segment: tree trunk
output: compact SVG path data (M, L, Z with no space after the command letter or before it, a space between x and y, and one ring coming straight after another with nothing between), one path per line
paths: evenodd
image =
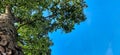
M23 53L21 49L17 44L16 38L17 36L17 32L15 27L14 26L14 17L12 16L13 14L11 12L10 6L6 6L5 14L1 14L0 17L0 55L23 55Z

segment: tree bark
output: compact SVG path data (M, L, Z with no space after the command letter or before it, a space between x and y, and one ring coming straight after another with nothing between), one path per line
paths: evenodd
M0 55L23 55L22 48L20 48L17 44L16 38L17 36L17 32L15 27L14 26L14 17L12 15L14 14L11 13L11 9L9 5L7 7L6 5L5 14L1 14L0 17Z

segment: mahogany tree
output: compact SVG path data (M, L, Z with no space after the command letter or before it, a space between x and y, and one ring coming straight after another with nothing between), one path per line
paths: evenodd
M74 25L77 24L78 24L86 19L85 14L84 16L83 10L86 6L84 0L0 0L0 14L1 12L0 19L0 55L35 55L50 55L51 53L51 51L50 46L54 44L52 42L49 38L48 33L53 33L51 32L58 30L56 29L60 29L62 30L66 33L67 33L71 32L74 28Z

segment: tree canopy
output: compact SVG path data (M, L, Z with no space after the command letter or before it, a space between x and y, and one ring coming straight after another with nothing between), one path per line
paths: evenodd
M49 47L54 44L52 42L49 38L48 33L51 33L57 30L57 29L61 29L62 30L66 33L67 33L71 32L74 28L74 25L77 24L78 24L86 19L86 18L83 11L85 7L87 7L84 0L0 0L0 12L1 14L5 12L5 7L6 5L10 5L12 10L11 10L13 14L18 21L16 21L15 25L17 29L18 33L18 39L17 39L20 46L22 46L23 50L26 55L46 55L44 54L50 55L51 50L50 49Z

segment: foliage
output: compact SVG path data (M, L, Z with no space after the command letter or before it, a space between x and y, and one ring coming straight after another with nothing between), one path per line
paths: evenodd
M51 51L49 47L54 44L52 42L49 38L48 35L48 33L58 30L56 29L60 29L62 30L66 33L67 33L71 32L74 28L74 25L77 24L78 24L86 19L85 14L84 16L83 10L86 6L85 2L83 1L85 0L0 0L0 13L4 13L4 9L7 4L11 5L12 9L12 11L15 17L19 19L19 22L14 23L17 25L15 25L17 29L19 37L18 35L18 41L19 45L23 47L24 51L25 54L28 55L45 55L47 52L47 55L50 55L50 51ZM46 14L47 13L49 14Z

